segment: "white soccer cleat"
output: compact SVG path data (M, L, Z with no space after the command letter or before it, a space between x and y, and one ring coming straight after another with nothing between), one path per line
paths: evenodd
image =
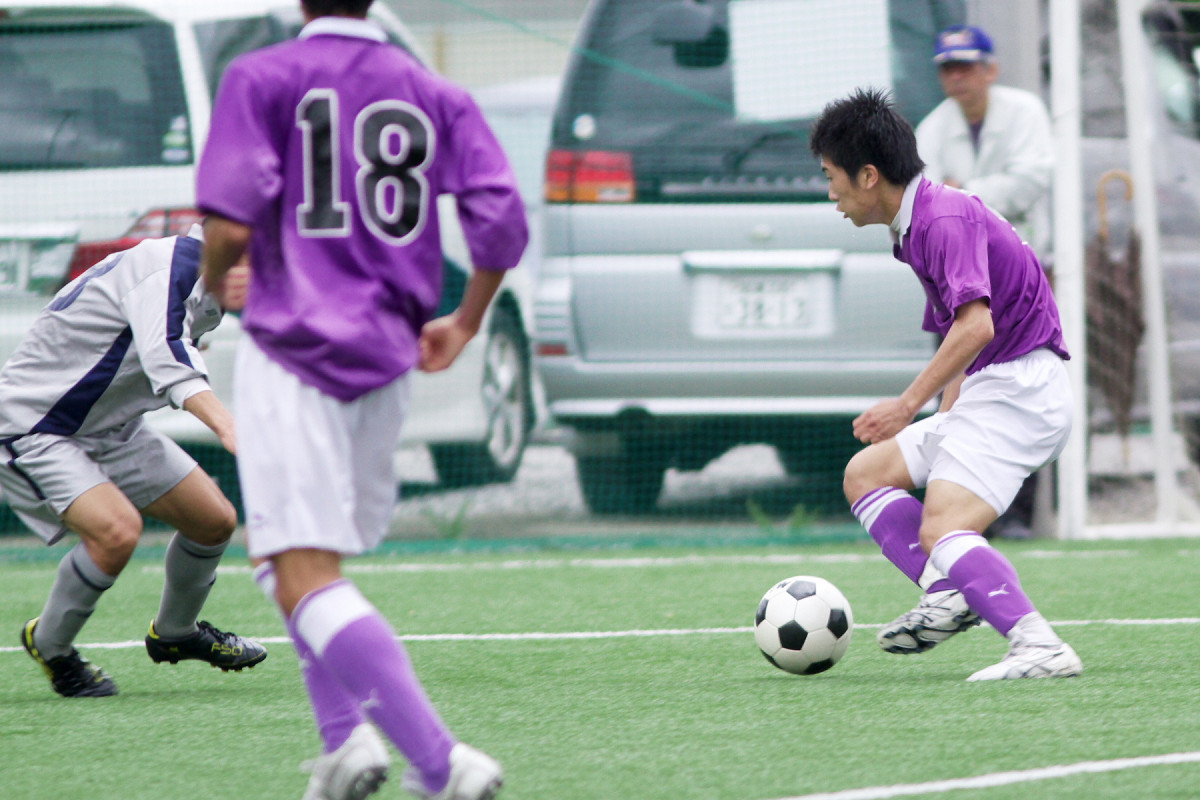
M925 652L958 633L980 624L981 620L969 607L963 594L954 588L924 595L916 607L882 628L877 635L877 641L880 647L887 652L897 654L909 654Z
M368 723L362 723L355 728L348 739L336 750L305 764L302 768L311 770L312 774L303 800L362 800L377 792L386 779L390 758L386 745L374 727Z
M1034 678L1077 677L1082 673L1082 662L1071 646L1062 642L1041 644L1026 643L1018 634L1013 636L1009 652L1001 662L978 671L968 677L967 681L983 681Z
M502 771L500 765L487 754L460 742L452 748L449 759L451 768L448 783L441 791L430 795L415 772L409 769L401 781L404 788L423 800L492 800L502 787Z

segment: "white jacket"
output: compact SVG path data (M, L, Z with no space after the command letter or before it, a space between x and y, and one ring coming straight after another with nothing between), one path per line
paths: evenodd
M947 97L915 128L919 155L926 163L925 175L935 183L952 179L1010 221L1048 267L1051 251L1050 191L1054 165L1053 139L1049 113L1040 98L1033 93L1011 87L992 85L989 89L988 107L980 136L980 149L976 156L966 120L957 102Z

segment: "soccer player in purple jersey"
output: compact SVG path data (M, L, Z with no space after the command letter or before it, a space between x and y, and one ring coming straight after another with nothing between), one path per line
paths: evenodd
M896 257L913 269L926 291L924 329L944 337L933 358L899 397L882 400L853 421L854 435L869 446L850 459L843 486L854 513L891 562L925 591L919 606L882 629L877 639L885 651L902 654L922 652L984 619L1010 641L1006 658L969 676L970 681L1079 675L1083 667L1074 650L1060 639L1023 591L1014 566L980 534L1012 501L1026 476L1059 456L1071 430L1071 392L1064 363L1067 356L1055 301L1038 259L1007 222L973 195L924 179L913 130L881 90L859 90L826 106L813 128L810 146L829 182L829 197L854 225L885 224L891 229ZM914 423L915 416L940 392L939 412ZM924 486L924 504L909 493Z
M219 294L223 275L248 246L253 267L235 373L234 407L248 546L261 587L278 602L294 642L324 747L305 795L306 800L360 798L375 792L386 776L388 757L376 725L409 761L404 787L420 797L454 800L490 799L501 785L501 767L488 755L458 742L435 712L390 625L340 570L342 558L374 547L384 535L396 496L390 461L406 406L408 370L448 368L476 332L506 270L517 264L529 238L524 210L509 163L468 93L429 71L365 18L372 0L301 0L307 23L298 39L235 58L225 72L215 101L211 132L198 169L198 204L207 211L204 275ZM453 194L475 269L457 310L434 320L443 274L437 196Z

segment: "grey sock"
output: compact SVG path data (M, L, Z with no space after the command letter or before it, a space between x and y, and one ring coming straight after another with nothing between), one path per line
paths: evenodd
M105 573L91 559L84 544L80 542L66 554L60 562L55 582L34 631L34 643L43 657L48 660L69 653L78 634L92 613L102 593L112 586L116 578Z
M165 560L166 577L160 607L154 622L154 630L161 637L171 639L181 638L197 631L196 621L216 578L216 569L229 542L211 546L201 545L176 532L169 544Z

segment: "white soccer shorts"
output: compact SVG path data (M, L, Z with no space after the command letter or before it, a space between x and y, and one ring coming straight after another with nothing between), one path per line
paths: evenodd
M918 421L903 429L896 438L915 486L923 487L933 480L947 480L971 490L1001 514L1010 506L1025 478L1062 454L1072 426L1072 393L1065 364L1056 354L1044 348L1013 361L990 365L965 379L959 397L950 410Z
M408 376L404 376L351 402L342 402L303 382L270 358L246 335L240 339L235 363L234 412L238 443L238 465L246 518L247 549L251 557L265 557L294 549L322 549L351 556L376 547L385 535L398 497L391 463L408 403Z

